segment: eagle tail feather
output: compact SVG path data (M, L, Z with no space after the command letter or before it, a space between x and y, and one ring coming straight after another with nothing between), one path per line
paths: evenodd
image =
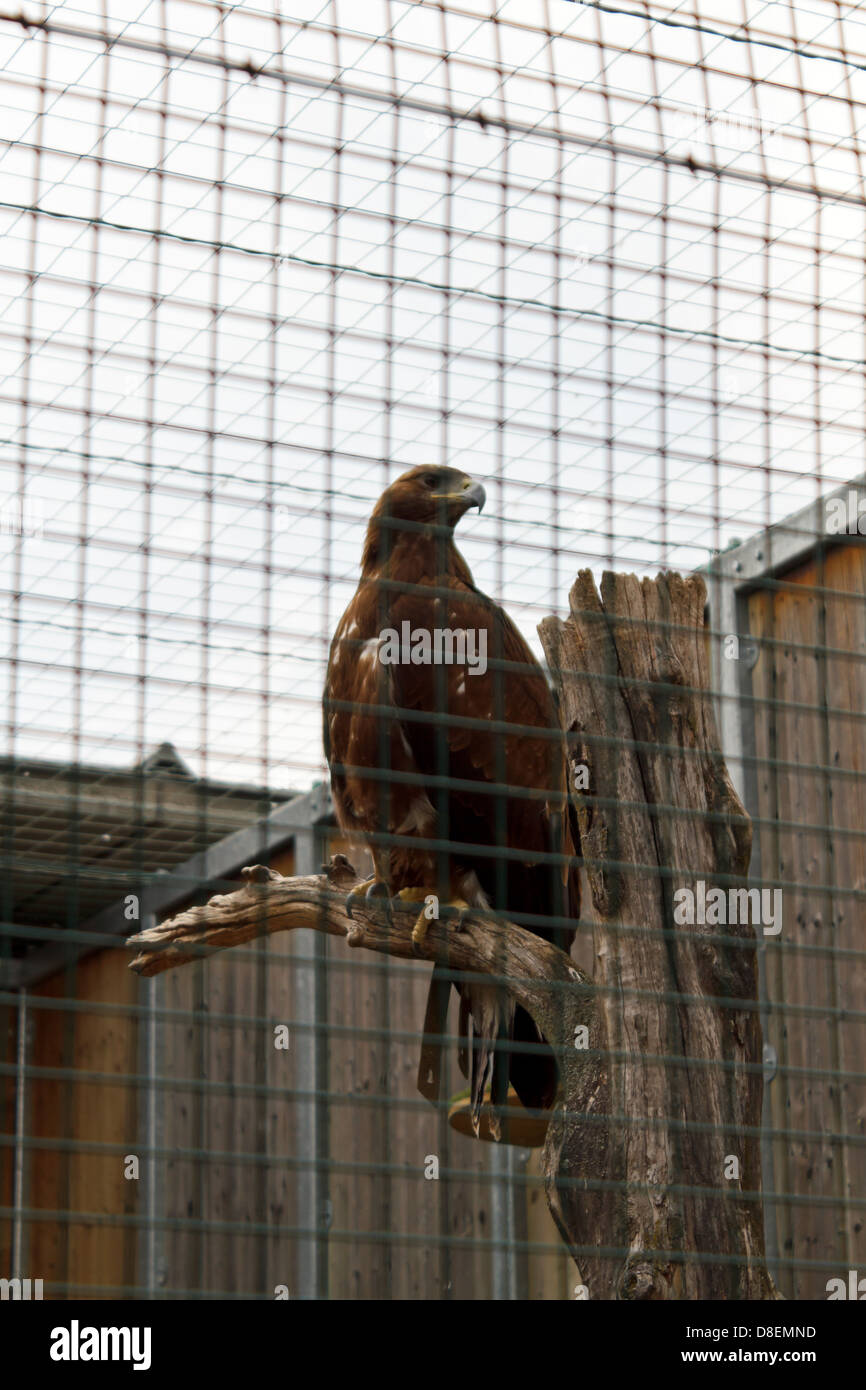
M424 1034L418 1072L417 1085L419 1092L428 1099L435 1102L440 1095L442 1055L446 1040L445 1033L452 983L450 974L439 966L435 966L431 976L423 1030Z
M460 998L458 1029L459 1044L458 1049L458 1065L463 1076L468 1080L470 1076L469 1037L470 1016L469 1005L466 993L462 991Z
M485 1095L489 1082L491 1103L489 1122L492 1138L501 1140L501 1108L507 1101L509 1060L507 1051L500 1045L511 1037L514 1009L514 1004L505 992L495 987L474 985L465 994L473 1022L470 1092L471 1098L471 1121L474 1132L478 1136L485 1103Z

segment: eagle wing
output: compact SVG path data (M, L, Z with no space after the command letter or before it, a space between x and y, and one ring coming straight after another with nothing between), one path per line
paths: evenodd
M392 838L388 877L393 889L450 884L450 890L515 917L529 916L528 928L568 949L580 907L566 804L566 752L555 703L542 669L505 611L458 572L448 574L435 585L416 581L397 593L363 582L334 635L326 685L325 738L338 817L345 828ZM504 992L491 987L461 984L461 1028L472 1017L474 1038L460 1049L464 1061L470 1062L473 1116L477 1120L488 1081L496 1104L504 1102L509 1075L524 1105L535 1109L552 1104L557 1074L552 1054L545 1050L528 1015L508 1012ZM382 633L407 631L473 634L476 664L383 663ZM446 972L434 971L424 1034L439 1033L444 1026L450 982ZM438 1046L426 1042L419 1073L419 1088L433 1099L439 1093ZM447 842L448 850L432 851L432 841ZM531 1044L531 1052L520 1052L520 1042Z
M486 637L487 667L400 664L392 669L394 703L414 717L403 719L403 732L436 813L437 838L448 840L447 869L438 875L459 881L470 873L481 889L480 899L547 939L569 950L579 912L579 884L568 817L565 745L556 706L543 671L517 628L499 605L454 574L434 602L414 594L396 599L391 614L397 626L474 632L476 655L482 632ZM509 1077L526 1108L550 1106L557 1083L557 1066L523 1010L510 1017L504 992L473 984L459 989L473 1021L473 1047L461 1049L470 1066L473 1118L477 1121L488 1081L495 1105L504 1103ZM429 1037L444 1028L448 973L434 972L425 1030ZM436 1043L425 1045L419 1071L419 1088L432 1099L439 1095Z

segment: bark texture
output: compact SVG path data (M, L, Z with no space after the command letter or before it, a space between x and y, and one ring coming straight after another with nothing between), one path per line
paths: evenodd
M764 1264L759 1137L762 1085L755 928L750 924L674 925L674 893L681 888L743 887L750 853L751 827L720 754L711 696L704 624L705 588L701 578L668 573L651 580L606 572L599 593L589 571L581 572L571 592L568 620L546 619L539 630L559 692L575 789L586 767L589 789L574 793L588 886L582 917L591 921L596 961L597 1010L592 1045L600 1050L597 1107L591 1116L570 1105L560 1106L548 1135L545 1163L549 1202L565 1238L584 1250L596 1244L598 1255L577 1257L592 1296L632 1299L750 1299L776 1296ZM625 1260L604 1247L628 1250ZM606 1122L590 1124L600 1110Z

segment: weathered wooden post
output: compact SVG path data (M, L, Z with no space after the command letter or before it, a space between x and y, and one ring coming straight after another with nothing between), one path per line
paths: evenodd
M599 594L589 571L581 572L571 592L568 620L546 619L539 630L559 693L573 775L585 767L589 790L578 799L578 818L588 886L582 916L592 919L597 1003L592 1046L600 1051L593 1106L582 1112L564 1100L549 1129L544 1159L550 1204L564 1237L581 1251L626 1249L629 1255L577 1254L591 1296L642 1299L768 1298L776 1295L764 1265L759 1138L762 1083L754 927L747 922L676 924L673 907L676 890L740 887L748 867L752 829L721 759L710 692L704 624L705 588L701 578L668 573L651 580L606 572Z

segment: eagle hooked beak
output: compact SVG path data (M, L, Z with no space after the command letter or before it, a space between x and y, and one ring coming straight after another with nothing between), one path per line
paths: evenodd
M471 509L473 506L477 506L479 513L482 511L486 501L486 493L484 488L479 482L468 479L461 496L467 510Z

